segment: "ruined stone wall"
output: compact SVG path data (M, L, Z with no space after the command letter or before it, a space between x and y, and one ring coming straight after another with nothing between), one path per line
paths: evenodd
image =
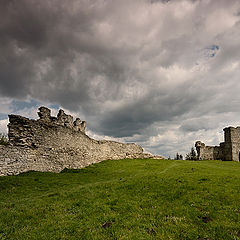
M235 127L237 128L231 127L226 127L228 128L224 128L224 136L225 142L240 142L240 127Z
M240 143L234 142L236 143L232 143L231 146L231 158L229 158L233 161L239 161L240 159Z
M230 161L234 160L232 158L232 143L230 142L224 142L224 145L222 145L223 156L222 160L226 161Z
M205 146L205 144L199 141L197 141L195 145L197 152L199 161L200 160L219 160L223 158L223 150L221 146Z
M226 144L226 146L224 150L225 154L225 158L226 160L239 161L240 155L240 127L235 127L237 128L231 127L229 127L224 129L224 136Z
M0 176L9 175L14 175L23 172L27 169L28 169L28 164L32 164L31 163L27 161L32 158L35 159L35 155L31 149L28 149L20 147L2 146L0 144Z
M60 110L57 118L51 117L49 109L41 107L39 114L40 119L36 120L32 120L18 115L9 115L9 138L10 146L0 146L0 176L16 174L30 170L59 172L65 168L81 168L94 163L109 159L138 158L150 157L150 155L144 154L142 148L135 144L125 144L112 141L98 141L90 138L85 134L86 122L76 119L73 123L73 118Z
M236 127L236 128L232 127L228 127L222 130L224 130L224 142L219 144L221 145L219 146L205 146L205 144L199 141L197 141L195 145L198 153L198 159L213 159L217 160L220 159L226 161L240 161L240 127Z

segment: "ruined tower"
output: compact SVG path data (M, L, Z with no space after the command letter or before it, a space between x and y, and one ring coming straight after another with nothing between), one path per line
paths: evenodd
M228 127L223 129L224 133L224 142L220 143L220 145L218 146L207 146L203 143L201 141L197 141L195 144L196 149L198 154L198 159L201 160L205 159L208 160L214 160L235 161L240 161L240 127L236 127L236 128L232 127Z

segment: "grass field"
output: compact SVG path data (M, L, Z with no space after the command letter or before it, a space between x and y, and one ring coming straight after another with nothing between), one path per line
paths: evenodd
M240 164L235 162L207 161L142 160L120 160L118 161L105 161L80 170L66 170L59 174L32 172L22 174L18 176L0 177L0 239L79 239L137 239L197 239L201 240L240 239Z

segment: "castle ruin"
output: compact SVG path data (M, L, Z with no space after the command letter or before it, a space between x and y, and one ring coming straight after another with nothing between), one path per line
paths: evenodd
M224 133L224 142L220 143L220 145L218 146L205 146L205 144L198 140L195 144L196 149L198 154L198 159L201 160L205 159L206 160L213 160L234 161L240 161L240 127L236 127L236 128L232 127L228 127L223 129Z
M33 120L17 115L9 115L8 133L9 145L6 146L0 145L0 176L13 175L32 170L37 171L44 171L59 172L66 168L82 168L91 164L107 160L114 160L128 158L145 158L154 157L150 154L144 153L142 147L132 143L127 144L111 141L102 140L100 141L92 139L85 134L86 122L82 121L78 118L74 121L72 116L65 114L63 110L59 110L57 117L52 117L49 109L45 107L40 107L38 114L40 119Z

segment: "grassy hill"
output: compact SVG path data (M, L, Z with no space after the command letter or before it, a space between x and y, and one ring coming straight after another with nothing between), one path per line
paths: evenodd
M116 161L107 161L79 170L66 170L59 174L32 172L22 174L18 176L0 177L0 239L85 239L165 239L206 239L240 239L240 164L235 162L205 161L142 160L120 160Z

